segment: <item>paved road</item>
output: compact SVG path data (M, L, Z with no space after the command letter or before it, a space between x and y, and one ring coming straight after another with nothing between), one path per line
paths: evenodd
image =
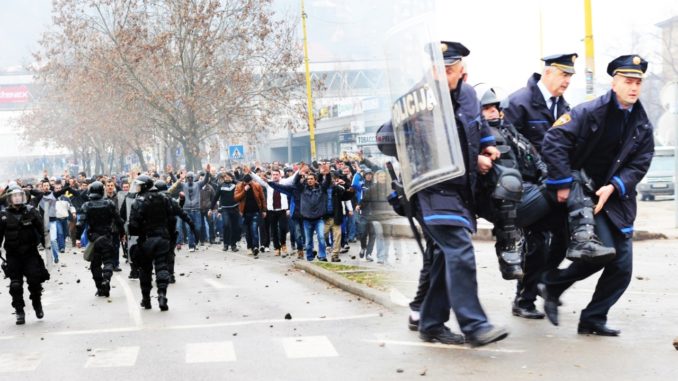
M478 244L479 284L484 306L494 322L508 326L512 333L508 340L480 349L423 344L405 326L406 310L389 310L334 288L302 272L290 269L291 260L266 257L256 260L246 256L209 249L187 256L185 251L177 260L178 283L169 290L170 312L159 312L156 301L151 312L139 308L138 282L128 280L125 272L115 274L111 299L95 298L92 280L79 255L65 254L51 281L46 284L44 320L37 322L29 307L26 326L14 326L6 287L0 293L0 379L15 380L153 379L306 380L395 380L427 379L504 380L598 380L603 376L620 380L671 380L678 374L678 354L670 344L678 330L674 311L678 305L678 281L673 272L678 265L672 240L637 244L635 274L644 280L634 280L629 291L610 317L610 324L623 330L620 338L581 337L575 334L578 310L583 307L593 285L586 281L565 295L561 327L552 327L545 321L526 321L509 316L513 284L500 279L490 243ZM394 294L406 298L413 293L420 259L409 242L397 242L403 252L398 262L393 255L385 268L398 275Z

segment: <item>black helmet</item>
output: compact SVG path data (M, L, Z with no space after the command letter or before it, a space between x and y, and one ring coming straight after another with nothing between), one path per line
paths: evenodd
M27 200L26 194L24 190L19 187L19 186L15 184L11 185L7 191L7 201L9 205L13 205L18 206L26 204Z
M99 199L103 197L104 193L104 184L99 181L95 181L90 184L88 188L89 196L92 199Z
M154 185L154 183L150 176L144 175L142 175L137 177L134 181L135 194L136 193L143 193L151 189Z
M509 106L509 102L508 98L500 99L499 98L494 88L490 88L483 94L480 100L481 107L489 105L496 105L500 111L508 107Z
M160 192L164 192L168 190L168 186L166 182L162 180L157 180L154 184L155 188Z

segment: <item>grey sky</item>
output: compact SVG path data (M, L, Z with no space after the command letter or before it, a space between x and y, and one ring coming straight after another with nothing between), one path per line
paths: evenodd
M383 39L387 30L400 19L406 18L409 8L425 8L430 3L436 3L435 18L441 39L463 41L472 52L468 59L471 83L482 82L510 90L523 86L532 71L539 70L542 51L539 40L539 12L541 8L543 31L543 55L558 52L577 52L580 56L577 65L578 73L584 73L584 49L583 0L564 1L536 0L471 0L462 2L445 0L306 0L306 11L308 15L309 51L311 62L328 61L348 61L360 59L384 59ZM594 38L596 50L596 73L598 81L605 81L605 67L608 61L618 55L632 52L632 33L641 33L640 46L635 46L635 52L646 55L657 50L656 41L651 35L659 32L655 24L678 14L678 3L672 0L657 0L642 2L635 0L593 0ZM25 64L31 61L30 52L38 48L37 41L51 22L51 0L0 0L0 40L2 44L0 67ZM276 0L274 5L277 12L299 19L300 0ZM584 90L584 75L576 75L572 85L572 93ZM655 57L648 56L651 71L660 69Z

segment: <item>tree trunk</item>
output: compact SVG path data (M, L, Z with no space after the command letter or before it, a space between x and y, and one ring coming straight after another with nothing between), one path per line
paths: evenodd
M134 148L133 151L137 156L139 160L140 165L143 171L147 171L148 169L145 159L143 155L143 150L139 148Z

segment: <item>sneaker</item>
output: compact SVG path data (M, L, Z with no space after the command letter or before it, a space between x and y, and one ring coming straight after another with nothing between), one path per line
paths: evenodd
M189 250L187 251L191 252L195 252L195 248L189 248Z
M373 257L372 259L371 255L366 255L365 257L365 261L369 262L373 262Z
M361 259L365 257L366 249L361 249L359 253L359 256Z
M259 250L256 247L255 249L254 247L253 252L254 259L258 259Z
M182 244L177 244L176 246L176 250L179 251L182 249Z
M234 246L231 246L231 251L234 252L238 252L239 250L237 246L236 245L232 245Z
M119 267L116 267L112 270L115 272L120 272L123 270Z
M303 259L304 257L304 251L302 250L298 250L297 253L297 259Z
M252 249L248 249L247 255L249 256L254 255L254 253Z
M64 253L65 251L65 249L61 248L63 249L59 249L59 253Z
M319 256L318 261L323 262L328 262L327 259L328 258L320 258Z
M59 263L59 258L57 257L55 258L54 259L54 263L57 264Z
M226 246L224 246L223 248L222 246L222 251L226 252L227 251L230 249Z
M335 262L341 262L341 259L338 257L333 256L331 259L331 262L337 263Z
M21 325L25 324L25 313L23 309L17 309L15 313L16 315L16 325Z
M261 253L265 253L266 252L270 250L267 247L263 246L261 246L259 250Z

